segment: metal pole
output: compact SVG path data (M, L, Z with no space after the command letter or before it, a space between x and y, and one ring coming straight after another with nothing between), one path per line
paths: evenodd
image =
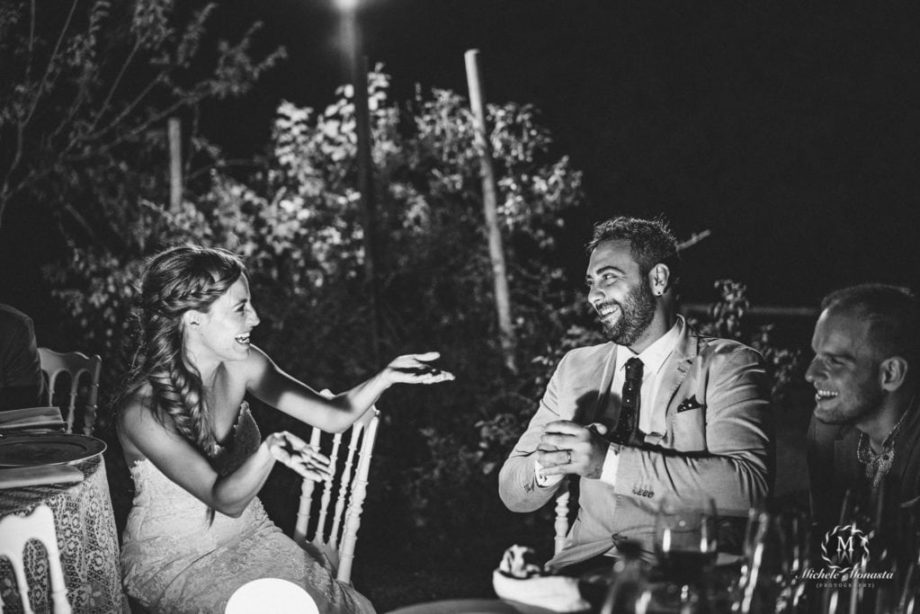
M170 207L172 211L178 211L181 205L182 199L182 162L181 139L181 124L179 118L171 117L168 121L168 137L170 157Z
M505 364L513 373L517 371L515 355L515 336L511 316L511 303L501 234L498 221L497 206L497 194L493 162L486 131L483 88L480 73L478 50L468 50L465 54L465 62L470 99L474 122L476 143L480 153L480 172L482 181L484 213L488 235L489 252L492 268L497 313L500 332L500 341Z
M380 341L381 317L379 306L379 288L377 274L376 206L372 151L372 134L368 92L367 61L364 55L362 38L358 27L356 11L352 9L345 12L345 41L349 48L349 65L354 94L357 147L356 156L358 185L360 193L361 212L364 229L363 238L365 251L364 266L367 297L372 314L370 335L372 359L376 365L380 359Z

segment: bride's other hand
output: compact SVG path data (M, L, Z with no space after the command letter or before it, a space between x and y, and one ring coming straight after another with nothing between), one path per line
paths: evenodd
M282 431L269 435L269 450L273 457L305 478L317 481L329 481L332 477L329 458L319 452L300 438L286 431Z
M394 359L383 371L391 383L418 384L432 384L455 380L454 374L430 364L440 358L440 353L432 351L427 353L402 355Z

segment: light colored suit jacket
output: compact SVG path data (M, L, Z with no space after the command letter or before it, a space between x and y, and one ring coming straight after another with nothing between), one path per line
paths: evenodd
M655 513L663 496L705 493L714 498L720 516L746 516L748 509L769 494L773 477L773 430L765 373L759 353L735 341L697 336L687 325L661 371L662 380L655 402L666 405L666 432L660 437L649 437L641 447L621 447L614 486L596 479L579 479L579 511L564 548L549 564L556 568L615 551L616 542L625 539L637 540L648 553L653 547ZM520 512L533 512L552 499L566 481L544 489L535 484L533 456L546 423L562 419L584 424L600 422L611 428L616 422L619 407L610 401L610 387L617 358L615 343L573 349L561 359L532 420L501 469L499 480L500 496L510 510Z

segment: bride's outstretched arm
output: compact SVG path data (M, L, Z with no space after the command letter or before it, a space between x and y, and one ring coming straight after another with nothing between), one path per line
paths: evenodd
M263 352L252 346L249 358L237 367L243 369L248 391L263 401L304 422L330 432L339 432L347 428L365 413L390 386L397 383L414 384L431 384L453 380L453 375L436 367L431 364L440 357L436 352L399 356L381 371L366 381L341 394L327 399L308 386L283 371Z

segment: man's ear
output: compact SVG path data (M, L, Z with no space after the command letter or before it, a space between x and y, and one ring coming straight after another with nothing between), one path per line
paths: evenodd
M906 381L909 365L907 361L903 357L897 356L892 356L882 361L879 366L879 375L881 387L886 391L893 392L899 389Z
M649 284L653 295L657 296L661 296L669 289L670 273L668 266L662 263L658 263L651 268L648 277Z

